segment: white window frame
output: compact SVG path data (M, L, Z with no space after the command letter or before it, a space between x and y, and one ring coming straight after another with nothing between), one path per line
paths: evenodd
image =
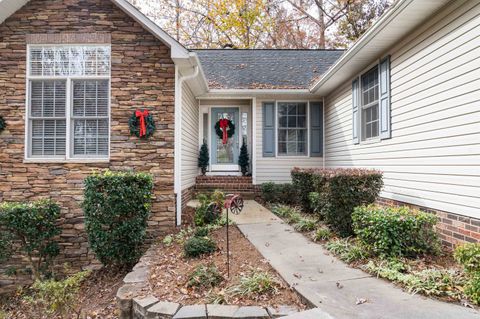
M379 134L375 137L367 138L365 136L365 131L363 125L363 112L364 108L368 108L370 106L363 106L362 81L362 76L369 72L374 68L377 67L377 71L380 66L380 62L376 62L371 64L356 75L353 79L357 79L359 84L357 96L359 103L358 108L359 114L358 118L357 123L359 130L358 134L359 134L359 144L368 144L381 142L380 133L380 119L379 117L378 130ZM379 106L378 112L380 112L380 97L378 103L378 108ZM380 77L379 80L380 82ZM380 118L380 113L379 116Z
M279 100L275 102L275 158L286 159L294 159L298 158L302 159L310 157L310 138L311 140L310 131L310 100ZM279 127L279 121L278 108L279 110L278 103L306 103L306 118L307 134L306 151L306 155L286 155L279 153L278 135Z
M24 162L53 162L57 163L68 162L110 162L111 146L111 66L112 62L111 54L109 63L110 75L92 75L44 76L30 75L31 49L37 47L67 47L80 46L85 47L92 46L99 47L97 46L110 47L111 52L111 45L103 43L93 44L67 44L27 44L26 86L25 121L25 143ZM30 84L32 80L40 80L47 81L51 80L66 81L66 104L65 108L66 130L66 139L65 156L37 157L30 155L31 141L30 112ZM73 108L72 82L76 80L108 80L108 140L107 155L97 156L98 155L78 156L73 156L73 118L72 114Z

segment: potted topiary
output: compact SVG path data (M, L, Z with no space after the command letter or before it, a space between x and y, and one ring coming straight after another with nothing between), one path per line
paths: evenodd
M208 147L205 140L204 140L202 145L200 151L198 159L198 167L201 169L202 175L205 175L209 164L209 152Z
M247 173L249 168L249 156L247 146L244 139L241 147L239 156L238 163L241 169L242 174L244 177Z

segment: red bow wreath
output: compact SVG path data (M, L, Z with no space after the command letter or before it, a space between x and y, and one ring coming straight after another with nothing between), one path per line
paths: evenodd
M145 119L147 118L149 114L148 110L144 110L143 112L140 110L136 110L135 115L140 121L140 125L139 136L141 137L146 136L146 123Z

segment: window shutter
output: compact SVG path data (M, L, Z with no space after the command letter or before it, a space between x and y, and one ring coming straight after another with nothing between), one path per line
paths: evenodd
M352 134L353 142L354 144L358 144L360 139L359 138L359 84L359 80L357 77L352 83L352 104L353 108L352 117Z
M263 112L263 144L262 142L263 148L263 157L275 157L275 102L266 102L262 104Z
M390 94L390 56L388 56L380 61L379 70L379 85L380 117L379 115L380 123L380 139L386 139L391 138L391 118L390 111L391 107Z
M310 157L322 157L323 155L323 102L311 102L310 105Z

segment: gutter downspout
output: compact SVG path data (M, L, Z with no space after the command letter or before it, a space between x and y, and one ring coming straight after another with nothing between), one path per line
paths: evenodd
M181 76L177 65L175 65L175 100L174 123L174 190L176 201L176 226L180 226L182 221L182 189L181 185L182 169L182 130L182 89L184 81L196 77L199 73L199 69L198 65L194 66L194 70L193 74L186 76Z

